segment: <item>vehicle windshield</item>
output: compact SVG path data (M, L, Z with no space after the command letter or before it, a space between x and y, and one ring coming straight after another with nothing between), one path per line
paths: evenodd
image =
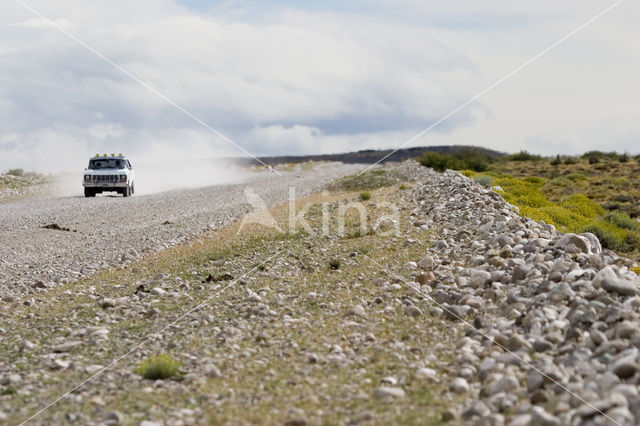
M119 169L124 168L124 161L119 159L91 159L89 163L89 169L93 170L102 169Z

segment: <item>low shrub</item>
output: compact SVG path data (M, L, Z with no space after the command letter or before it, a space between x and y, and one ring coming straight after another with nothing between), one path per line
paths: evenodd
M597 236L601 243L602 247L612 250L619 250L623 248L624 241L626 236L626 232L605 221L594 221L581 229L581 232L589 232Z
M576 157L571 156L567 156L564 161L564 164L569 165L577 164L578 160Z
M503 160L508 161L541 161L543 158L539 155L530 153L522 149L519 153L511 154L502 157Z
M617 152L606 152L595 150L591 150L593 151L588 151L583 154L582 157L590 160L591 163L592 158L595 164L606 159L613 160L618 160L620 156Z
M573 173L566 176L566 179L570 180L570 181L575 183L576 182L584 181L588 180L587 176L583 175L585 174L577 173Z
M588 218L569 208L555 204L552 204L539 208L539 211L548 217L546 220L541 217L539 218L547 222L552 224L561 229L577 229L581 227L586 226L589 222Z
M16 169L12 169L8 170L7 174L13 176L20 177L24 176L24 170L20 168L14 168Z
M629 181L626 177L610 176L606 176L608 177L603 177L599 179L598 178L599 183L603 185L618 186L624 186L629 185Z
M573 194L561 202L562 207L566 208L588 219L592 219L605 213L605 210L598 204L584 195L582 194Z
M540 187L544 185L545 181L544 179L536 176L532 176L530 177L526 177L525 176L524 181L533 185L537 187Z
M635 201L635 198L631 195L621 194L617 194L611 198L611 201L623 203L631 203Z
M169 355L167 354L162 354L143 360L140 364L134 371L137 374L148 380L162 380L180 376L179 373L180 366L179 362Z
M479 159L468 159L461 168L470 169L475 171L482 172L489 170L489 164Z
M476 175L473 179L476 183L482 186L486 187L490 187L492 182L494 179L493 177L486 175Z
M640 230L640 223L627 215L622 213L616 212L610 212L604 215L604 220L617 226L624 229L635 230Z
M636 232L632 231L628 231L625 236L621 250L625 252L630 252L635 250L640 249L640 235Z
M371 193L367 191L364 191L359 194L359 196L360 200L365 201L370 200L371 198Z
M492 184L495 186L500 186L504 191L505 200L519 207L523 206L528 207L541 207L550 203L539 188L534 185L523 180L511 177L501 177L495 179Z
M623 153L618 157L618 161L622 163L625 163L629 161L629 155L627 153Z
M437 152L426 152L419 157L418 162L425 167L429 167L439 172L443 172L448 169L458 170L465 169L469 169L468 167L464 167L462 163L455 160L450 155L444 154Z
M556 155L556 157L549 163L553 166L557 166L563 163L562 162L560 155Z
M341 261L338 259L334 259L330 261L329 264L330 269L337 270L339 269L341 265Z
M495 161L497 157L489 155L486 151L477 148L469 147L447 154L435 151L423 153L417 160L421 165L432 168L439 172L443 172L448 169L455 170L471 170L477 172L487 171L489 168L489 164Z
M17 390L15 388L11 387L7 387L5 388L4 388L0 391L0 395L4 396L5 395L13 395L17 394Z
M613 211L622 210L624 207L624 205L620 203L616 202L607 202L603 204L603 208L608 211Z

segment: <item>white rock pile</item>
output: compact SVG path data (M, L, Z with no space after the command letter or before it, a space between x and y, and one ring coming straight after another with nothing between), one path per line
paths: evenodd
M417 263L422 270L410 278L421 284L420 292L432 301L432 310L455 322L466 321L469 328L458 343L453 361L449 390L453 393L469 395L468 403L453 413L445 413L443 417L459 416L458 420L466 424L491 425L509 424L513 425L610 424L631 425L640 423L640 351L640 299L637 295L639 279L629 268L633 263L603 248L593 234L562 234L550 225L524 219L494 191L481 187L458 173L449 171L443 174L432 173L415 192L419 206L412 211L413 225L436 230L433 245Z

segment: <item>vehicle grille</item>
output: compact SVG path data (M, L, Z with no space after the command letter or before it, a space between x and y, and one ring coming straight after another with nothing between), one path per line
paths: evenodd
M120 176L116 175L94 175L93 177L93 181L96 182L117 182Z

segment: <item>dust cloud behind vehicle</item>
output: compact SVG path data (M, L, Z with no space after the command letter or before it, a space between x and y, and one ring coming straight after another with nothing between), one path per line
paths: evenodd
M135 196L175 190L188 190L208 186L243 182L247 177L248 173L243 167L237 166L227 160L211 158L190 160L181 158L174 159L169 156L158 158L148 158L136 156L127 157L135 171ZM57 197L76 197L83 196L83 188L79 183L83 181L84 168L88 166L86 161L75 170L81 169L75 172L61 172L49 175L52 182L50 195ZM121 195L114 193L105 193L97 196L121 197Z
M243 182L246 176L246 172L230 163L224 160L216 159L206 159L190 160L166 158L158 160L146 161L144 159L136 160L135 166L136 170L136 194L147 194L173 190L198 188L208 186Z

